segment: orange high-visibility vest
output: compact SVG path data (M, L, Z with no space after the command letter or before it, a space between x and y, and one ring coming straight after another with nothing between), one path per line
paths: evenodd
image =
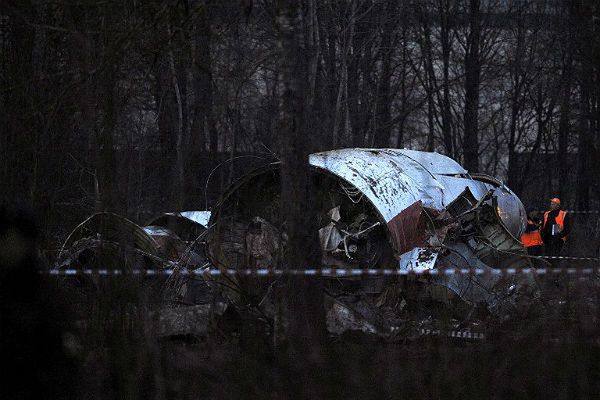
M526 247L539 246L543 245L543 241L541 235L540 229L536 229L536 230L529 232L525 232L521 237L521 241L525 248ZM529 220L528 219L528 223L533 223L533 221Z
M560 210L558 214L555 219L557 225L558 224L559 225L561 230L565 229L564 228L564 220L566 216L567 211ZM544 212L543 228L545 228L550 211ZM566 242L567 237L566 236L561 239Z

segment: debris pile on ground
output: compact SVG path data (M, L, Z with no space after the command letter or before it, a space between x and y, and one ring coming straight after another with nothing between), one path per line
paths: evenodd
M438 274L406 276L375 275L312 279L323 279L327 327L332 336L354 331L388 340L417 337L424 332L441 332L449 330L479 333L491 327L501 327L504 321L523 318L549 306L552 300L547 300L531 275L493 273L499 268L519 269L532 266L525 250L518 239L524 228L525 212L519 199L500 182L490 177L468 173L454 161L438 154L394 149L346 149L310 155L313 200L307 205L315 216L323 266L348 269L394 269L405 271L437 270ZM247 270L281 268L288 240L280 195L280 165L275 163L252 172L228 189L212 212L202 211L164 214L141 226L112 213L97 213L74 229L64 245L58 261L58 268L168 269L174 273L153 281L161 296L160 335L202 335L209 329L209 320L223 315L224 311L271 326L278 315L272 288L281 284L281 277L237 274L207 275L181 273L214 268L225 270ZM476 274L445 274L444 270L458 268L481 271Z

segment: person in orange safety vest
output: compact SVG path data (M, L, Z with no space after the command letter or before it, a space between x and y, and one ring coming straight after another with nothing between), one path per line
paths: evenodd
M561 209L561 203L559 198L552 198L550 202L550 210L544 213L541 233L545 248L545 252L547 256L559 256L570 231L570 221L569 214L565 211Z
M527 217L527 225L525 231L521 237L521 241L525 248L526 248L529 255L538 256L543 255L543 242L540 229L540 223L539 218L536 212L529 210Z

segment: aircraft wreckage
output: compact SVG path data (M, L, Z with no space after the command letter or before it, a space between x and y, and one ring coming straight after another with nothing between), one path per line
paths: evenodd
M471 268L492 272L496 268L516 268L532 266L519 239L526 226L526 213L519 198L497 179L486 175L469 173L455 161L441 154L402 149L342 149L313 154L309 158L316 195L314 203L306 206L314 207L318 221L323 266L342 268L397 268L405 271L430 269ZM115 214L96 214L75 229L62 248L59 266L88 267L98 261L91 255L104 239L122 242L125 236L137 255L130 267L186 268L191 271L211 266L224 269L273 268L279 265L286 246L285 224L280 213L280 163L271 163L250 173L231 185L211 212L205 211L166 214L150 221L143 228ZM484 304L490 309L501 308L504 301L522 287L530 289L530 282L517 281L515 276L504 277L499 274L486 273L477 275L441 274L429 276L420 284L443 289L444 293L470 304ZM390 277L366 277L330 278L343 291L354 290L382 297L390 287ZM235 304L246 300L228 290L221 290L223 297ZM233 277L229 284L244 288L243 278ZM339 318L347 308L338 302L333 302ZM259 288L258 303L265 303L264 285ZM186 288L199 287L196 282ZM187 291L186 298L195 297Z
M313 171L313 187L318 188L316 203L307 206L316 207L319 220L319 236L322 253L322 264L342 268L399 268L405 270L418 270L438 268L478 268L485 269L530 266L525 249L518 240L525 228L526 214L519 198L499 181L487 175L470 174L455 161L441 154L402 149L343 149L309 155L309 162ZM284 221L280 220L279 187L279 163L274 163L247 175L230 188L212 214L209 224L212 228L207 236L208 256L215 265L228 268L269 267L277 263L285 244ZM448 288L465 301L494 304L499 296L505 296L498 291L499 276L457 276L432 278L434 282ZM364 290L382 291L381 283L371 282Z

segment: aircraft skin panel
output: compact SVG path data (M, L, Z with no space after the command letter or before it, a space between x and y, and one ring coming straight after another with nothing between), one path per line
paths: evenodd
M341 178L355 187L363 193L375 207L386 222L390 220L403 210L418 200L423 199L425 191L421 182L417 181L413 178L423 174L423 169L417 172L415 165L408 164L403 168L399 167L406 158L400 154L395 161L382 155L378 150L356 149L344 149L309 155L309 164L327 171Z
M179 215L183 217L191 220L205 227L208 227L209 219L210 221L211 211L183 211L178 213L169 213L172 215Z
M373 204L387 222L416 201L421 200L424 207L442 210L459 195L467 187L471 188L474 195L479 199L490 189L490 185L467 178L451 177L439 174L438 171L445 171L450 174L467 172L453 160L435 153L429 153L410 150L386 149L341 149L310 155L309 161L311 165L325 170L349 182L362 192Z
M467 174L467 171L456 161L446 156L433 152L426 152L407 149L388 149L396 153L401 154L410 158L419 163L430 172L433 174L439 174L454 175Z
M444 189L443 194L442 203L444 208L448 206L453 201L468 187L473 195L477 200L481 199L492 187L491 185L481 182L465 178L440 175L436 175L436 177Z

